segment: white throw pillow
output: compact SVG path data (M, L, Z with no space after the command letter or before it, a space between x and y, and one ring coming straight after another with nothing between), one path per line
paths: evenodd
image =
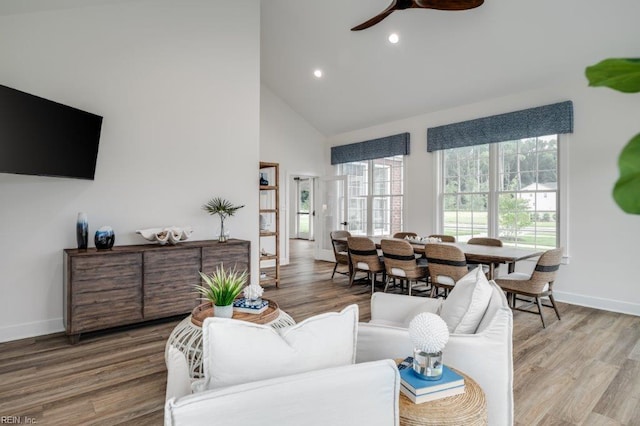
M493 289L487 280L485 275L481 267L477 267L471 271L457 282L443 303L440 314L441 318L446 322L450 333L467 334L471 334L475 333L490 301Z
M204 388L212 389L326 368L352 364L355 362L357 331L359 314L357 305L351 305L338 313L327 313L309 318L294 326L278 330L268 326L230 319L216 318L207 318L203 325L203 366L206 383Z
M410 323L418 314L426 312L433 313L439 315L443 305L443 299L437 299L438 302L436 310L434 311L434 303L426 303L415 306L414 308L410 310L401 326L405 328L409 328ZM431 299L429 302L433 301Z

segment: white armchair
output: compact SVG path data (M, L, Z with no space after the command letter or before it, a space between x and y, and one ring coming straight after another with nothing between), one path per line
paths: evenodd
M474 334L462 334L452 333L443 352L444 363L461 371L473 378L483 389L487 399L489 425L513 425L513 396L512 313L502 290L492 280L489 284L493 287L490 301ZM371 322L360 324L358 332L356 362L361 362L392 358L404 358L413 352L407 329L411 319L420 312L430 312L439 314L444 301L437 299L389 294L377 292L373 295L371 301Z

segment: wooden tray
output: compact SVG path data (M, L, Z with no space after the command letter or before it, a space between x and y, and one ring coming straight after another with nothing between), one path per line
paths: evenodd
M277 319L280 314L279 306L275 301L263 298L263 300L267 300L269 304L266 310L260 314L243 313L234 311L233 315L233 319L241 320L261 324L267 324ZM194 325L202 327L203 321L208 317L212 317L214 308L211 302L207 302L196 307L192 312L191 320Z

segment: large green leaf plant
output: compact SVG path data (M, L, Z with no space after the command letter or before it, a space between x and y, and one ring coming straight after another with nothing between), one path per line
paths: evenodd
M623 149L618 160L620 175L613 189L613 198L620 208L627 213L640 214L640 133L632 138ZM640 93L640 58L610 58L586 68L586 76L589 82L589 86L595 87L604 86L625 93Z

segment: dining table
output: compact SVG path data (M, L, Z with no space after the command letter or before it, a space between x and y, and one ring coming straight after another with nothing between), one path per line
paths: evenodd
M414 240L406 239L412 246L416 254L424 255L425 251L425 244L439 244L452 245L458 247L465 255L467 262L471 263L484 264L489 266L489 279L494 279L494 265L501 264L506 264L508 268L508 273L514 272L516 262L527 259L537 257L543 254L542 250L507 246L499 247L474 244L469 244L465 242L419 242ZM394 239L390 237L379 236L369 237L380 249L382 239ZM336 240L348 241L346 237L344 238L336 238Z

